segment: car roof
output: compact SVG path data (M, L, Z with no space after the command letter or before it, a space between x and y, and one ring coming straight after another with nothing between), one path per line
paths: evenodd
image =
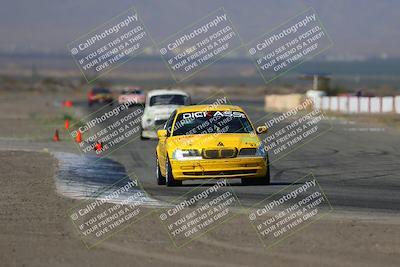
M213 111L237 111L244 112L244 111L241 107L233 105L218 105L210 104L208 105L198 105L184 106L177 108L177 113L190 112Z
M175 89L156 89L148 92L148 96L150 97L156 95L166 95L175 94L189 96L189 94L183 91Z

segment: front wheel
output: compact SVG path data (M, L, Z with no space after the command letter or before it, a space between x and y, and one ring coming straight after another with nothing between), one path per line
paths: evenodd
M158 157L156 154L156 170L157 184L160 185L165 185L166 183L166 178L163 176L162 175L160 169Z
M143 136L143 130L141 130L140 135L140 139L143 140L148 140L149 138Z
M169 187L176 186L180 186L182 185L182 181L178 180L175 180L172 173L172 168L168 157L167 156L166 163L166 185Z
M266 185L270 184L270 166L269 159L267 156L266 167L266 173L264 177L256 178L242 178L241 181L242 185Z

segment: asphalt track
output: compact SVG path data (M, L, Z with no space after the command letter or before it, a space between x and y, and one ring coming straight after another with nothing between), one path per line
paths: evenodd
M338 119L328 119L321 122L326 131L318 137L305 144L281 159L274 161L271 165L271 184L266 186L241 186L240 180L230 180L231 186L245 208L253 206L294 182L300 178L312 173L319 183L330 202L334 211L399 213L400 209L400 181L399 177L400 167L400 146L398 130L389 128L375 129L376 126L355 124L351 122ZM124 166L126 173L135 173L141 183L148 194L155 199L166 202L170 202L192 190L202 191L201 180L186 182L180 187L169 188L157 185L155 177L155 148L158 140L144 140L136 139L112 153L108 157ZM254 101L232 101L233 104L238 105L244 108L254 123L267 114L262 110L263 103ZM82 101L79 108L88 114L96 110L101 106L88 108Z

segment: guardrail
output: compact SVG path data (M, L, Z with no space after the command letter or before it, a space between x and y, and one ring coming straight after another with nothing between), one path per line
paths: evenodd
M316 108L324 110L329 111L345 113L395 113L400 114L400 96L370 97L344 96L325 96L321 97L313 97L315 109Z

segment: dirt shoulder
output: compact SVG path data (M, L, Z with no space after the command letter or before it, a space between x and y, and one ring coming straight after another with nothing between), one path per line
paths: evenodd
M63 101L71 99L77 99L77 96L66 92L55 94L57 93L42 94L38 92L6 92L0 91L0 139L9 140L16 140L20 139L38 141L51 141L56 129L58 129L62 141L68 139L68 134L64 127L64 118L74 118L77 109L62 106ZM70 124L74 123L71 120Z
M1 178L0 196L2 208L0 215L0 257L2 266L172 266L263 266L267 263L271 266L308 266L312 265L327 266L399 266L400 242L396 237L400 229L399 218L366 217L346 216L329 216L309 226L294 236L267 250L262 247L255 233L251 228L245 215L240 215L181 249L175 249L155 213L132 225L90 250L85 247L72 225L66 211L78 202L55 194L54 175L58 165L49 153L13 151L1 151L0 156L2 163L0 168Z
M14 151L0 151L0 158L1 162L0 169L1 176L0 199L1 206L0 217L0 266L109 266L117 264L126 266L132 264L132 257L128 254L100 248L91 250L86 249L73 227L71 222L67 216L67 210L77 202L58 195L55 190L54 176L57 168L57 163L49 153Z

